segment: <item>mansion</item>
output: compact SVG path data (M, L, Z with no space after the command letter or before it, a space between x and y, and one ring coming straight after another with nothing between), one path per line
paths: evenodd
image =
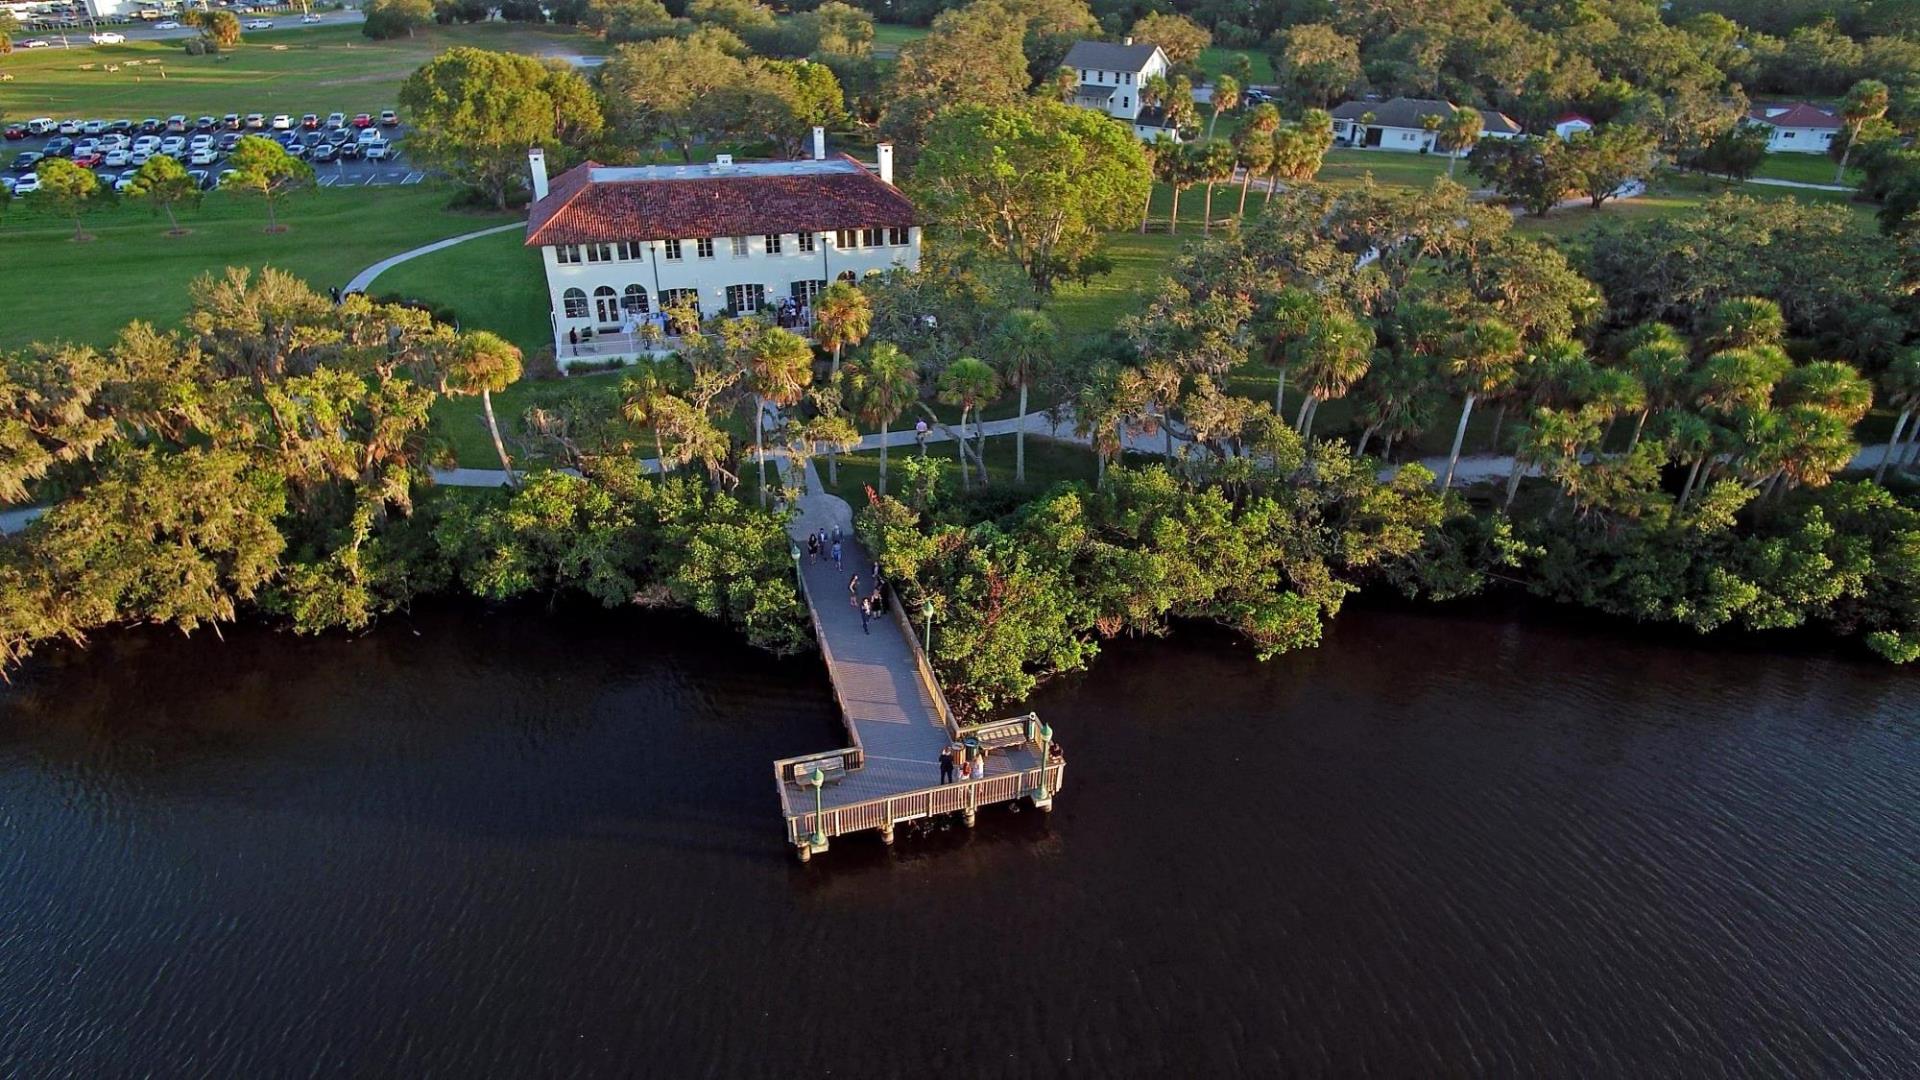
M897 267L918 268L921 234L912 203L892 184L892 146L881 144L873 170L844 154L827 156L823 130L815 129L811 159L736 164L725 154L709 164L615 167L586 162L548 180L542 150L529 151L533 194L525 244L540 250L548 288L556 356L562 368L576 361L624 358L655 352L674 330L665 316L669 309L690 308L704 316L769 313L785 326L809 327L813 300L833 281L853 281Z

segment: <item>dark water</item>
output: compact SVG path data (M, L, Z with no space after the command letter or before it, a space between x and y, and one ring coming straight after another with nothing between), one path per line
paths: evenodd
M1049 689L1038 703L1070 748L1069 781L1055 815L983 813L981 824L883 847L851 840L805 868L781 844L769 761L835 742L829 694L812 661L770 662L701 623L674 618L443 612L355 640L307 642L256 631L185 641L166 633L121 634L34 668L0 707L0 1076L864 1076L1251 1075L1914 1076L1920 1053L1920 741L1915 676L1847 660L1699 648L1489 617L1349 612L1322 649L1260 667L1230 641L1202 633L1113 647L1091 675Z

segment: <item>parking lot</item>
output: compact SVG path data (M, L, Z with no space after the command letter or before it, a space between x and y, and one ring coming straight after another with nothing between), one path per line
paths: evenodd
M382 160L336 157L330 160L309 160L319 186L330 188L351 188L413 185L421 183L428 175L409 161L400 142L406 130L403 125L378 128L392 155ZM72 156L73 145L81 139L103 137L78 133L71 135L33 135L0 143L0 175L16 179L35 171L36 165L17 169L12 163L24 152L45 154L49 144L65 139L63 156ZM192 162L187 153L174 154L191 168L207 172L209 189L221 172L230 167L227 152L215 149L212 162ZM93 167L103 186L110 187L122 175L138 170L136 164L110 164L111 158ZM218 125L211 133L216 140L247 135L278 137L289 133L268 129L231 131ZM301 139L313 133L297 126L290 133ZM159 134L190 138L196 133L190 128L185 132ZM360 129L348 128L351 141L356 141ZM302 158L312 158L312 150L303 144ZM130 135L130 140L141 137L137 127ZM324 127L318 131L324 141L328 131Z

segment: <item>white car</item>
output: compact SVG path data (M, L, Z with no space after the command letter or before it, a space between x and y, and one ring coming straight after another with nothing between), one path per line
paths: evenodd
M363 155L366 160L373 161L391 160L397 152L391 143L384 141L365 143L363 149Z
M115 32L101 32L88 35L92 43L101 45L125 43L126 39L125 35Z
M195 148L190 154L187 164L198 167L212 165L218 160L218 155L211 147Z
M19 43L19 47L25 49L50 48L50 43L43 39L28 39ZM34 190L37 190L37 182ZM16 187L16 192L20 189Z
M287 114L275 114L270 121L270 127L274 130L291 130L293 123L293 118Z
M152 156L152 151L142 150L136 150L131 153L128 158L127 164L136 169L145 164Z
M306 14L301 17L299 21L303 24L316 24L322 21L321 16L313 14Z
M78 157L92 155L100 150L98 139L88 138L83 138L72 147L72 156Z
M158 153L177 156L186 151L186 140L180 136L169 136L161 141Z
M61 135L72 136L79 135L81 131L82 121L68 119L59 121L58 130Z
M58 122L49 117L42 117L29 120L26 125L29 134L37 136L48 135L56 133L58 129Z
M144 135L135 139L132 144L133 151L137 153L141 152L152 153L160 148L162 141L160 137L152 135Z
M84 134L91 136L98 136L105 133L107 122L99 119L92 119L82 122L80 131Z
M102 163L104 167L124 168L130 164L131 155L129 151L117 148L107 152L104 156Z
M181 24L173 20L164 20L154 24L155 30L176 30L181 28Z
M200 133L189 137L188 146L193 149L198 149L212 147L215 142L215 136L208 133Z
M215 179L214 183L216 188L226 187L230 182L233 177L237 175L238 170L234 169L225 169L220 172Z
M120 176L115 182L113 186L114 190L118 192L124 192L136 181L136 172L129 171Z
M267 20L251 20L243 23L243 28L247 30L263 30L272 29L275 25L273 21Z
M356 136L356 141L364 146L375 142L384 141L384 135L376 127L360 128Z
M40 185L37 173L29 173L16 179L13 188L14 194L19 195L28 194L40 190Z

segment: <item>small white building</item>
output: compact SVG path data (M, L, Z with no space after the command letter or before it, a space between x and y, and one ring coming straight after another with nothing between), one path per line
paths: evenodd
M1429 122L1442 122L1453 114L1456 106L1444 100L1397 97L1386 101L1354 101L1343 103L1331 111L1336 146L1420 153L1436 153L1436 133L1427 126ZM1520 126L1504 114L1490 110L1477 110L1482 118L1480 137L1515 138L1523 134ZM1471 147L1458 151L1463 156Z
M1745 122L1768 131L1768 152L1825 154L1844 126L1843 118L1806 103L1796 103L1759 105L1751 109Z
M1140 138L1149 141L1163 135L1178 141L1178 131L1166 124L1161 108L1143 105L1140 92L1147 80L1156 76L1167 78L1171 65L1166 55L1158 46L1149 44L1137 45L1128 37L1122 44L1088 41L1075 42L1061 65L1078 73L1079 85L1072 100L1074 105L1100 111L1129 124Z
M810 328L813 300L834 280L853 281L897 267L918 268L921 236L913 205L892 183L892 145L880 144L876 169L843 155L827 156L823 131L815 129L813 158L795 161L735 163L725 154L709 165L611 167L588 161L548 181L542 150L529 151L533 194L525 244L540 250L548 286L556 355L560 364L652 353L676 328L667 324L665 311L688 306L705 315L769 312L796 329Z
M1552 126L1555 135L1562 140L1570 140L1573 136L1590 132L1597 126L1593 120L1577 113L1568 112L1554 119Z

